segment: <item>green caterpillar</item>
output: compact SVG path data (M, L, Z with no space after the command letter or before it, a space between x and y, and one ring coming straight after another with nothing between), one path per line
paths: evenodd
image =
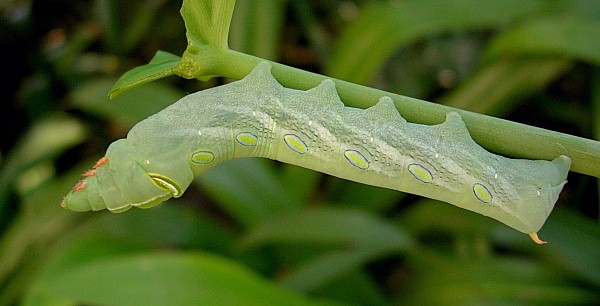
M248 76L237 82L191 94L133 127L126 139L117 140L110 145L105 156L84 177L62 201L62 206L75 211L101 210L106 208L113 212L122 212L132 207L149 208L172 197L180 197L194 178L226 160L247 157L264 157L304 167L357 182L408 192L446 202L493 218L531 236L537 243L543 243L536 235L550 213L563 187L571 162L567 156L560 156L552 161L511 159L489 153L472 140L458 113L448 113L444 123L431 126L408 123L400 116L389 97L382 97L376 105L366 110L344 107L331 80L325 80L318 86L307 91L284 88L271 76L269 63L261 62Z

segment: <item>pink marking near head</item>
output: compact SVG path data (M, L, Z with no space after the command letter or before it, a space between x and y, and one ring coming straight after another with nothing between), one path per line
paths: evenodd
M108 163L109 161L107 157L105 156L101 158L100 158L93 167L95 169Z
M82 176L87 177L93 176L97 175L97 170L93 169L89 169L91 170L87 170L84 174L83 172Z
M86 188L87 186L87 182L83 180L81 180L72 188L72 192L74 192L82 190Z

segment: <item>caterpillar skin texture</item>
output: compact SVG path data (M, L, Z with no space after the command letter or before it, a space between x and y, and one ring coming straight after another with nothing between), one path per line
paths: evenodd
M307 91L284 88L270 74L271 65L264 61L242 80L189 95L133 127L126 139L118 140L109 146L106 156L96 164L63 200L62 206L75 211L101 210L106 208L113 212L122 212L132 207L149 208L172 197L180 197L196 176L227 160L246 157L264 157L304 167L349 180L411 193L443 201L496 219L522 232L535 236L549 215L563 187L570 165L569 157L560 156L552 161L511 159L490 153L472 140L458 113L448 113L444 123L432 126L408 123L399 114L389 97L382 97L376 105L365 110L343 106L331 80L325 80L318 86Z

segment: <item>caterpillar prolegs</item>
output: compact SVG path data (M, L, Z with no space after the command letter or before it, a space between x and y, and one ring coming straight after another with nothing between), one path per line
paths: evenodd
M105 157L96 164L62 201L62 206L75 211L101 210L106 208L113 212L122 212L132 207L149 208L172 197L180 197L194 178L226 160L251 156L268 158L304 167L349 180L411 193L443 201L493 218L531 236L536 242L541 243L536 234L549 215L563 187L571 162L567 156L560 156L552 161L511 159L490 153L472 140L458 113L449 112L444 123L432 126L409 123L401 117L389 97L382 97L377 104L365 110L347 107L342 103L331 80L325 80L318 87L305 91L284 88L271 75L269 62L262 62L242 80L189 95L133 127L125 139L118 140L109 146Z

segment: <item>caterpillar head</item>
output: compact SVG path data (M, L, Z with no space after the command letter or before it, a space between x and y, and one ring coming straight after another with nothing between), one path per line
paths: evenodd
M136 159L132 156L130 147L126 140L122 139L111 144L105 157L101 158L92 169L83 174L84 178L75 185L71 191L63 199L61 206L67 209L75 211L84 211L108 209L112 212L120 212L125 211L132 207L147 208L154 206L172 197L177 197L181 195L182 191L176 184L166 177L156 174L149 174Z

